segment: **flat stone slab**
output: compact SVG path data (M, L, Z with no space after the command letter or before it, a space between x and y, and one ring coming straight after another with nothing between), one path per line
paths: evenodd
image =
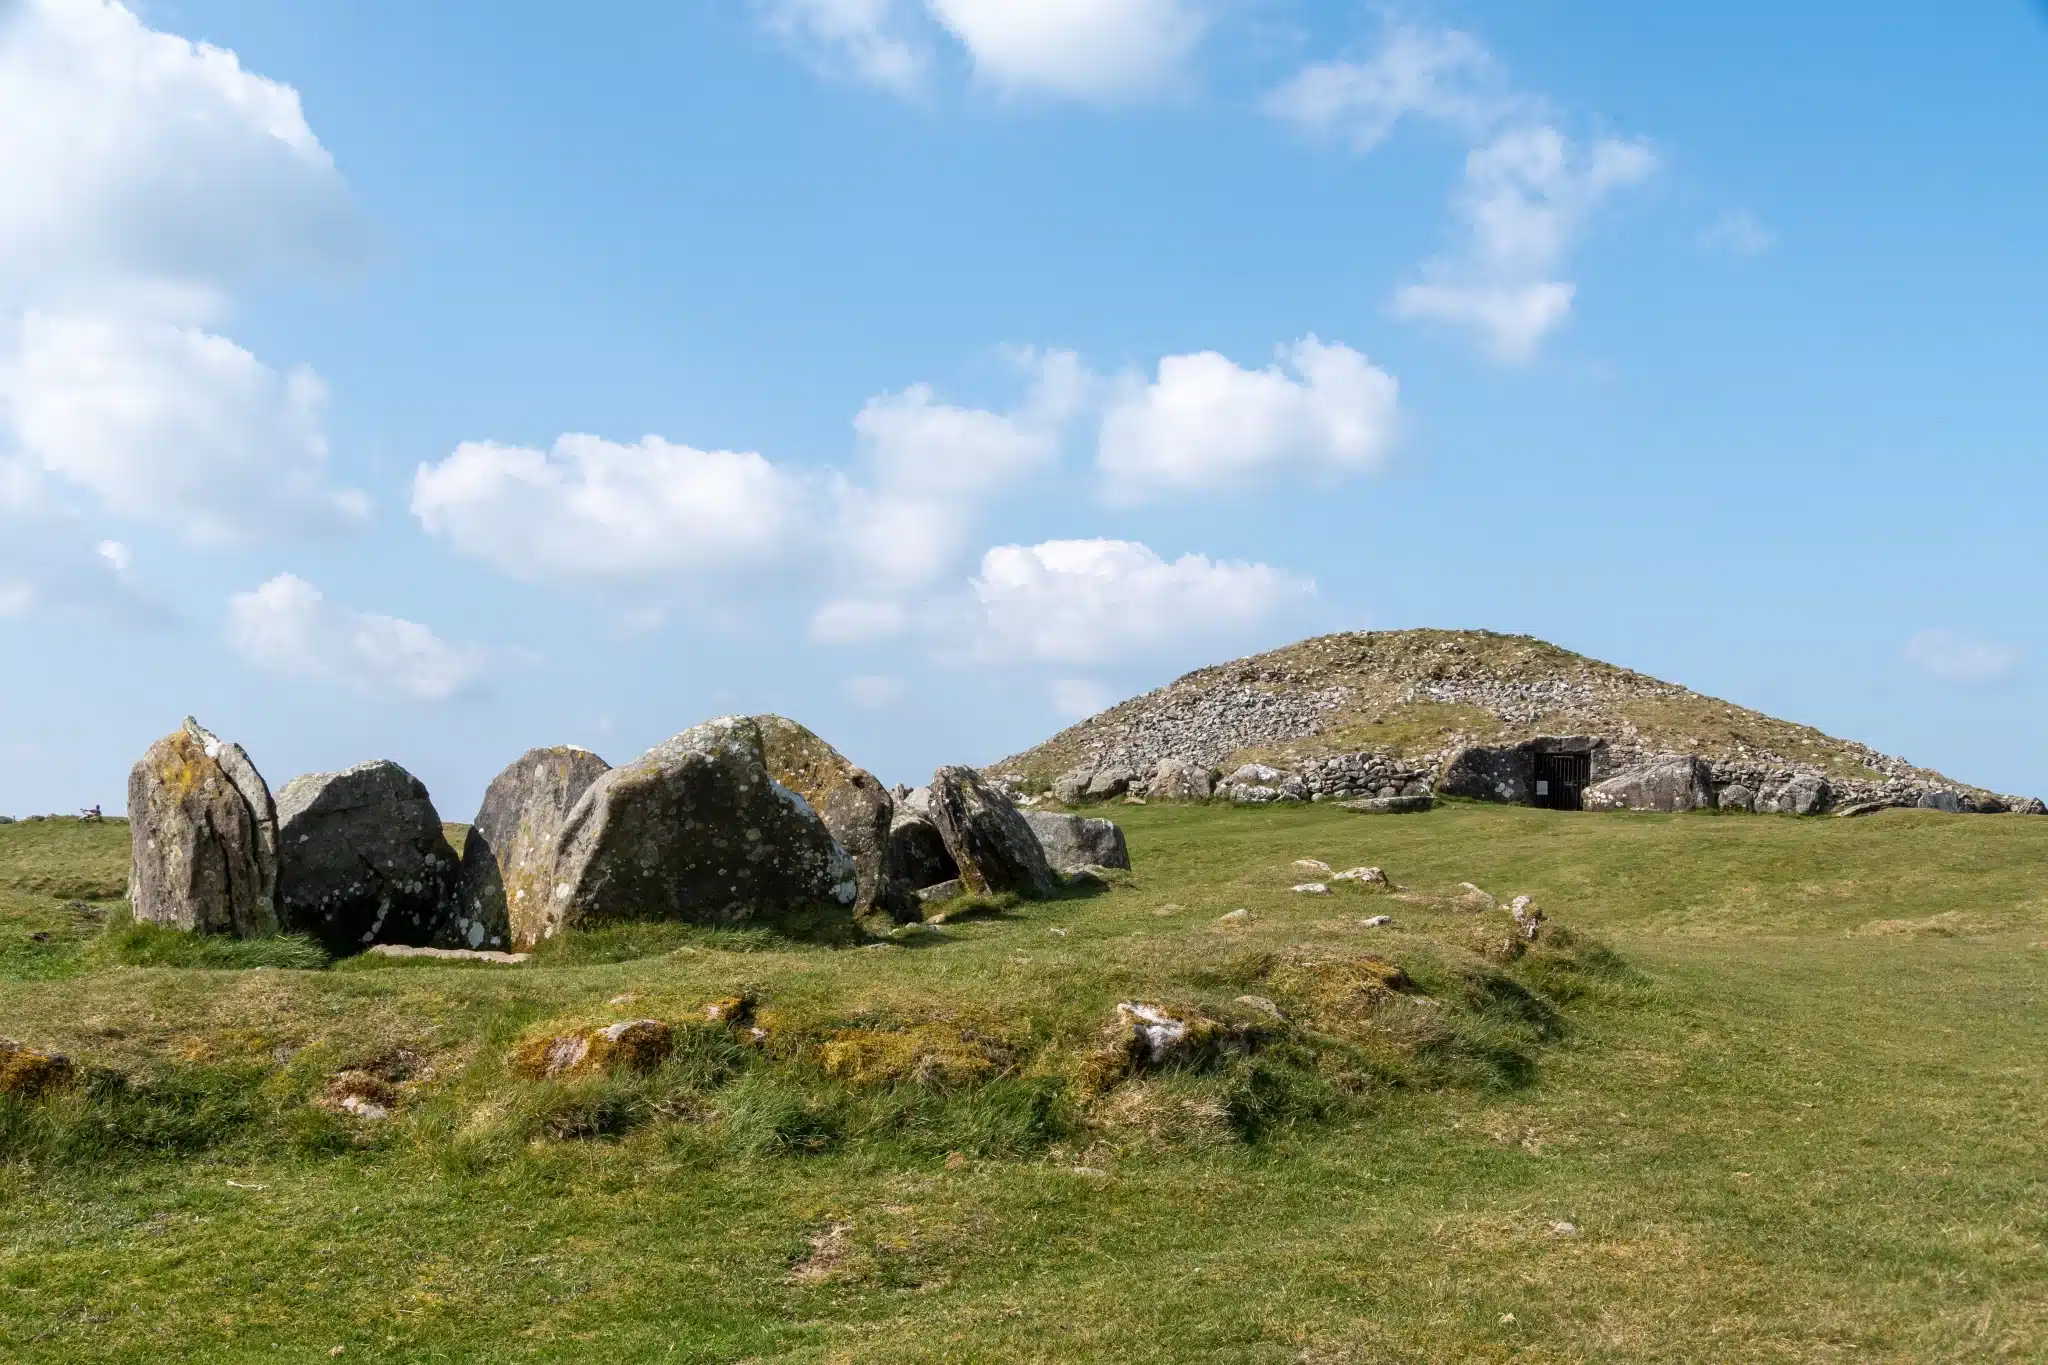
M1343 809L1365 814L1409 814L1430 811L1434 805L1434 796L1427 794L1419 794L1349 800L1339 803Z
M390 944L377 944L368 949L369 954L390 958L480 962L501 965L520 965L529 961L531 954L459 949L446 949Z

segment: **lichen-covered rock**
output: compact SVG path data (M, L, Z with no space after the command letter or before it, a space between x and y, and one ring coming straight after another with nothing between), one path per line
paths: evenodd
M1051 796L1062 805L1073 806L1081 804L1088 799L1088 789L1095 776L1094 765L1081 765L1067 771L1055 779L1051 787Z
M853 765L828 743L798 723L779 716L765 715L754 717L761 733L769 775L806 799L853 862L857 885L854 914L865 917L886 901L888 890L888 856L895 802L887 788L867 772Z
M1754 812L1757 793L1739 782L1723 787L1717 796L1717 804L1720 809L1730 811Z
M966 767L943 767L936 772L930 787L930 815L969 890L978 894L1011 891L1037 896L1049 896L1057 888L1044 851L1025 816L1013 802Z
M1922 794L1917 803L1917 808L1940 811L1946 813L1964 813L1970 810L1966 800L1960 793L1946 790L1935 790Z
M899 803L892 819L886 854L887 899L891 909L901 915L911 912L917 904L917 894L928 888L959 879L960 872L939 832L924 808L913 807L907 803Z
M455 927L463 915L458 860L443 831L441 820L423 784L396 763L378 760L335 773L305 775L290 782L278 796L280 920L286 928L316 937L335 954L357 952L379 942L416 946L469 946Z
M131 828L130 902L136 919L184 931L258 937L274 932L277 926L276 891L278 871L276 814L267 786L239 745L224 744L189 718L182 730L155 743L130 772L128 800Z
M1817 774L1801 773L1779 786L1760 795L1755 809L1760 812L1806 816L1823 813L1832 803L1833 791L1828 781Z
M72 1083L76 1072L67 1057L60 1054L35 1050L8 1039L0 1039L0 1094L22 1101L33 1102Z
M498 775L489 786L462 853L462 913L455 928L464 947L531 949L544 935L555 882L556 850L563 826L583 793L611 767L598 755L573 746L530 750Z
M1343 809L1365 814L1392 815L1424 813L1434 808L1434 796L1426 791L1419 794L1364 798L1339 802Z
M2009 803L2009 811L2014 814L2038 816L2048 815L2048 803L2037 797L2016 799Z
M1128 794L1137 776L1127 768L1111 767L1097 772L1090 780L1086 790L1086 797L1093 801L1109 801Z
M1131 864L1123 831L1110 820L1029 810L1023 816L1040 843L1050 867L1068 874L1086 865L1129 870Z
M853 862L805 798L770 776L760 725L746 717L725 717L694 727L594 781L565 822L557 855L556 884L542 937L587 924L639 919L736 924L826 907L850 914L859 890Z
M1715 801L1711 770L1705 762L1695 756L1665 756L1649 766L1608 779L1588 788L1582 796L1585 810L1617 810L1679 812L1713 808Z
M1217 776L1216 770L1208 766L1177 758L1164 758L1157 763L1147 794L1148 799L1171 801L1208 801L1214 794Z
M660 1067L674 1050L673 1026L659 1020L637 1020L531 1039L515 1052L511 1068L520 1076L534 1080L556 1080L603 1073L621 1067L643 1075Z

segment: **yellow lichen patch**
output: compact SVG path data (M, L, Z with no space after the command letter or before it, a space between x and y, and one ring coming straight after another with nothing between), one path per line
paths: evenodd
M907 1082L918 1085L969 1086L991 1078L1010 1065L1009 1051L996 1041L956 1024L934 1022L891 1028L846 1028L835 1031L821 1049L821 1062L828 1074L860 1086Z
M145 760L149 765L151 774L163 790L175 801L182 801L203 783L217 776L224 776L215 761L207 756L203 746L188 733L181 731L159 741L149 750Z
M22 1100L33 1101L70 1084L75 1077L74 1068L66 1057L23 1047L9 1040L0 1039L0 1094Z
M1323 1025L1363 1022L1394 997L1416 990L1413 982L1399 965L1374 955L1336 955L1298 952L1275 966L1270 977L1271 983L1305 1015Z
M601 1027L540 1034L525 1041L514 1052L510 1065L515 1074L534 1080L551 1080L599 1074L621 1067L642 1074L653 1071L666 1061L674 1046L673 1026L657 1020L636 1020Z

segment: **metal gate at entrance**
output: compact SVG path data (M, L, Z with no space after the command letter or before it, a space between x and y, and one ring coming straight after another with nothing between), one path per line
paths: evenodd
M1590 754L1539 753L1534 755L1534 804L1542 808L1577 811L1583 809L1583 794L1590 781Z

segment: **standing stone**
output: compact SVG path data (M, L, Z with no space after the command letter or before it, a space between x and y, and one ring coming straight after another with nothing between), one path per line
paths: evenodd
M984 782L971 768L952 766L937 770L930 788L930 815L969 890L976 893L1014 891L1029 895L1048 896L1057 888L1040 842L1015 804Z
M694 727L594 781L567 818L557 852L556 883L542 937L590 924L637 919L736 924L821 907L849 913L858 895L854 863L805 799L769 775L760 725L747 717L725 717Z
M960 871L926 809L899 803L892 819L886 858L886 898L889 908L899 916L915 914L917 892L960 878Z
M423 784L396 763L378 760L335 773L304 775L289 783L278 796L281 918L287 928L314 936L336 954L359 952L376 943L448 947L469 946L456 928L462 909L459 862L444 834L440 818Z
M512 946L516 951L529 951L544 934L555 880L557 841L567 817L587 789L610 768L602 758L584 749L567 746L529 751L498 775L489 786L462 853L462 911L454 929L464 948Z
M874 777L851 763L834 748L805 727L781 716L765 715L754 718L762 734L764 756L771 777L805 798L852 860L858 885L853 909L857 918L867 916L885 899L887 884L887 855L895 803L889 791Z
M1696 756L1668 756L1643 769L1615 777L1586 789L1583 808L1590 811L1615 810L1678 812L1712 808L1715 801L1709 766Z
M1159 760L1148 793L1148 799L1172 801L1207 801L1214 793L1217 774L1213 768L1176 758Z
M266 785L239 746L225 745L188 718L184 729L155 743L131 771L128 800L131 828L130 904L136 919L184 931L257 937L276 932L277 834L275 811Z
M1040 844L1050 865L1065 874L1086 866L1129 869L1131 864L1123 831L1110 820L1029 810L1024 817Z

